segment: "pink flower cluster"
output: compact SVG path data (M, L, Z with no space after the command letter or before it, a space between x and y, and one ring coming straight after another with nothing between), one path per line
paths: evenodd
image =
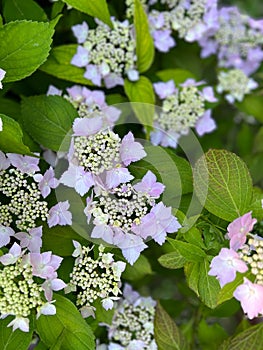
M219 281L221 287L235 280L237 272L244 273L251 268L251 272L256 276L255 281L251 282L248 278L244 277L242 284L237 287L233 294L236 299L239 300L244 311L250 320L259 315L263 315L263 286L260 279L257 278L258 270L253 268L253 256L257 255L255 261L261 266L261 262L262 258L261 253L257 254L257 252L261 252L261 248L257 250L257 246L263 246L263 238L252 234L251 232L257 220L252 218L252 212L249 212L236 219L228 225L227 231L227 237L230 241L230 248L222 248L218 256L213 258L210 267L209 275L216 276Z

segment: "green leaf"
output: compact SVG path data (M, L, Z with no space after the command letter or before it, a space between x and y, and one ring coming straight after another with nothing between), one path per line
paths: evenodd
M134 21L136 37L136 45L137 67L140 72L144 72L149 69L153 61L154 57L154 46L153 39L150 33L149 29L148 18L144 10L140 0L134 0Z
M255 325L240 333L236 336L229 340L223 343L219 350L245 350L249 349L258 350L262 350L263 338L263 324L261 323L262 324Z
M184 239L188 242L197 246L202 249L206 249L206 247L203 241L201 232L200 231L200 230L195 227L193 227L188 230L188 231L184 233Z
M30 344L32 338L33 330L32 330L28 332L24 332L19 329L18 329L13 332L12 327L7 327L7 326L14 318L14 316L8 316L8 317L4 319L0 319L0 349L3 350L17 350L15 349L23 350L27 350Z
M87 242L80 236L69 226L61 227L63 226L57 226L50 228L46 225L43 225L43 238L42 236L43 244L43 250L46 251L52 250L53 253L63 257L67 256L71 256L74 249L73 245L72 240L75 240L81 243Z
M77 44L71 44L69 45L64 45L58 46L52 49L49 56L47 60L40 68L40 70L46 73L56 77L62 79L72 82L77 83L84 85L94 85L90 81L83 77L85 70L84 68L79 68L74 66L70 63L77 50Z
M170 269L177 269L181 268L187 263L187 259L180 254L178 250L173 251L175 252L168 253L161 256L158 260L159 263L164 267Z
M31 153L30 152L30 150L23 142L23 133L21 128L19 124L14 120L6 115L0 114L0 119L2 119L3 126L3 130L1 131L0 132L0 149L4 152L27 154Z
M17 102L11 99L7 98L0 98L0 113L3 114L7 115L18 121L21 115L20 104Z
M252 196L252 180L246 165L240 158L233 153L225 150L210 150L198 160L194 169L194 187L199 200L209 212L227 221L231 221L247 212Z
M125 92L129 99L132 103L131 105L140 123L144 125L148 131L148 133L152 129L155 109L155 97L152 84L150 80L144 76L140 76L139 80L135 82L132 82L125 78L124 86Z
M237 106L240 110L248 115L251 115L255 117L258 121L263 122L263 103L262 96L260 95L248 95L247 97L246 95L242 102L238 103L236 103Z
M45 147L55 151L58 151L65 139L68 143L71 139L67 135L71 129L73 120L78 116L77 112L70 102L59 96L47 96L43 95L41 96L36 96L24 98L22 102L22 117L25 129L31 135L34 140Z
M82 350L91 350L95 349L94 336L90 328L72 302L65 298L57 294L52 298L56 300L55 307L56 305L56 314L52 316L47 316L41 315L39 319L36 321L37 331L42 341L49 347L54 346L58 341L61 342L58 349L69 350L75 349Z
M45 21L47 20L47 16L45 12L35 1L31 0L5 0L4 4L3 13L4 17L7 22L9 22L13 20L23 20L25 19L30 20L41 21Z
M215 308L217 306L217 302L218 294L219 293L221 289L219 283L213 276L209 276L208 273L210 269L210 262L206 259L204 259L202 263L200 263L199 277L198 286L199 293L201 301L206 305L211 308Z
M262 220L263 216L262 199L263 201L263 190L259 189L261 188L253 188L253 195L251 203L248 210L252 210L252 214L253 218L255 218L260 221Z
M192 171L190 165L187 161L164 148L159 146L154 146L145 146L145 150L147 155L143 160L133 163L130 167L131 172L138 178L142 178L149 169L156 174L158 178L158 181L162 182L165 186L165 190L162 197L163 202L168 206L179 207L182 193L183 194L192 192Z
M0 67L7 72L4 81L9 82L20 80L32 74L46 59L49 53L52 40L52 36L54 32L53 24L38 22L27 21L22 21L10 22L2 27L0 27Z
M62 0L62 1L76 9L89 15L97 18L112 27L112 23L110 18L110 14L108 8L106 0Z
M183 83L186 80L190 78L195 79L195 77L190 71L182 69L164 69L166 70L158 71L155 75L163 81L166 82L170 80L172 80L174 81L176 85Z
M203 257L204 259L206 257L206 253L201 249L199 247L189 243L173 239L169 238L168 239L169 243L171 244L173 248L174 248L188 261L196 262L203 261Z
M202 350L218 350L219 345L223 342L222 341L228 337L227 333L222 326L216 323L215 323L211 325L206 323L204 319L199 323L198 328L198 339L200 343L201 347Z
M159 350L181 350L181 341L178 327L176 325L167 312L163 308L159 302L158 302L156 307L156 311L154 323L154 336Z
M127 263L125 271L122 274L122 278L123 278L129 281L136 281L141 279L147 276L148 275L152 275L153 273L151 266L148 260L144 255L140 255L139 259L135 262L133 266L132 266L128 264Z
M208 274L210 267L209 268L210 263L206 257L200 262L190 263L185 266L185 273L189 287L193 290L205 305L211 308L215 308L217 305L217 300L220 289L220 286L217 280L213 276L209 276Z

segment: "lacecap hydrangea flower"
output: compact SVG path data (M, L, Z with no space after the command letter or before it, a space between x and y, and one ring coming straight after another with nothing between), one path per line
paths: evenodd
M216 54L218 58L219 67L234 68L241 69L245 74L249 75L258 69L263 59L263 52L262 48L263 42L263 20L257 20L253 19L247 15L241 14L237 7L223 7L218 12L218 29L215 31L208 31L200 38L199 43L202 48L201 57L207 57L212 54Z
M50 227L56 225L64 225L71 224L71 213L65 209L63 213L58 214L57 206L62 207L64 203L59 203L55 206L49 209L48 204L45 198L50 194L51 190L58 186L58 181L55 177L54 170L50 167L42 176L39 166L39 158L10 153L5 154L0 151L0 193L5 196L6 201L0 204L0 223L5 226L27 231L37 226L39 220L43 222L47 221ZM58 220L53 218L60 215L62 217Z
M112 320L111 325L106 325L108 330L108 336L109 344L104 346L105 349L110 350L157 350L157 345L154 339L154 319L156 302L150 297L143 297L137 292L133 291L130 285L126 284L123 291L123 297L118 302ZM101 350L102 345L96 348Z
M42 246L42 226L31 229L27 232L20 232L16 233L12 228L0 224L0 241L1 247L6 246L12 240L13 244L7 252L0 257L0 318L4 318L10 315L15 317L7 326L13 326L13 331L19 329L25 332L29 332L29 316L33 314L38 318L42 315L53 315L56 313L55 300L53 300L53 291L57 291L63 289L66 285L58 276L56 271L61 264L62 258L49 252L39 253Z
M217 18L217 0L192 0L188 1L178 0L162 0L158 1L149 1L145 4L146 12L147 12L150 25L150 29L156 49L162 52L167 52L177 44L172 36L173 32L180 38L190 42L196 41L202 38L205 32L210 31L214 32L218 25L216 20ZM127 2L128 8L128 14L132 13L131 9L133 4L129 1ZM151 7L156 4L158 4L158 10Z
M62 90L60 90L55 87L51 85L48 90L47 95L61 95L70 102L76 109L78 113L80 118L88 118L92 119L92 123L97 125L98 123L100 126L100 130L108 127L113 127L115 122L117 121L121 113L121 111L115 107L109 106L106 102L106 97L104 92L99 90L91 90L85 87L75 85L71 87L66 89L67 93L63 94Z
M74 188L79 195L86 197L86 207L84 211L87 217L87 223L95 225L91 234L92 238L100 239L121 249L125 258L132 264L137 260L140 254L148 246L143 242L148 238L153 238L158 244L163 244L167 233L176 232L181 226L171 212L171 207L167 208L159 199L164 187L161 183L157 182L154 174L149 171L140 182L135 184L131 182L134 178L127 167L132 163L139 160L146 156L143 146L135 140L131 131L121 139L116 133L109 129L101 130L101 124L97 124L87 118L76 118L73 124L73 134L68 156L69 165L67 170L61 175L60 182L66 186Z
M134 35L134 26L129 24L128 20L121 22L112 17L111 18L113 29L101 21L96 20L98 26L94 29L90 29L86 22L71 27L79 45L77 51L70 63L76 66L85 68L84 77L92 81L93 85L101 86L103 81L107 89L119 85L123 85L125 76L131 81L135 81L139 79L139 74L136 67L136 41Z
M165 147L169 146L175 148L176 148L179 138L183 135L188 134L190 128L194 128L199 136L212 132L216 128L216 124L211 115L211 110L206 107L206 102L214 103L218 100L214 95L212 87L208 86L204 86L205 82L197 82L191 78L182 83L177 88L173 80L166 82L159 82L154 84L154 90L162 102L161 111L155 114L154 119L154 129L151 135L151 140L154 145L160 144ZM202 86L201 90L199 86Z
M257 233L257 229L254 226L258 220L252 218L251 212L249 212L236 219L228 225L226 238L230 239L230 248L222 248L218 256L214 257L211 262L209 275L216 276L219 281L221 287L235 280L236 276L236 272L244 273L249 270L253 277L253 281L252 281L245 277L242 284L237 287L233 294L236 299L240 301L242 309L246 313L248 318L251 319L260 315L263 315L263 238L251 232L254 229Z
M96 257L93 251L94 258L90 255L94 247L88 248L90 247L81 246L79 242L73 241L75 249L72 255L76 258L74 266L70 276L70 281L65 290L65 292L75 292L77 295L76 305L80 308L81 313L84 318L91 316L95 317L94 311L97 309L92 305L96 300L100 301L104 309L108 310L113 308L114 302L120 298L121 290L121 274L125 269L126 263L114 260L114 255L110 253L105 253L105 247L101 245L98 248L98 256Z
M230 103L234 103L234 101L241 102L246 94L248 94L254 89L258 88L258 83L252 79L248 77L242 70L238 69L231 69L233 70L219 72L218 79L218 84L216 89L218 93L224 93L226 100Z

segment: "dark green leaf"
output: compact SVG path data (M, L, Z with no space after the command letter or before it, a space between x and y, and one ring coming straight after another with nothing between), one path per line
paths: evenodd
M111 27L112 25L108 8L106 0L63 0L65 3L80 11L97 18L109 25Z
M159 71L155 74L163 81L166 82L170 80L172 80L174 81L176 85L183 83L186 80L190 78L195 79L195 76L189 71L182 69L164 69L166 70Z
M40 68L40 70L46 73L61 79L84 85L94 85L90 81L83 77L85 70L84 68L79 68L74 66L70 63L77 50L77 44L71 44L69 45L64 45L58 46L52 49L49 56L47 60Z
M38 22L26 21L22 21L10 22L2 27L0 27L0 67L7 72L4 81L7 82L16 81L24 78L32 74L46 59L49 53L52 40L52 36L54 32L53 24Z
M147 276L153 274L153 272L150 264L148 260L144 255L140 255L139 259L135 262L133 266L132 266L128 264L127 263L125 271L123 272L122 277L123 278L129 281L134 281L139 280Z
M255 117L258 121L263 122L263 103L262 96L260 95L248 95L247 97L246 95L242 102L236 104L237 106L240 110L248 115L251 115Z
M69 350L75 349L82 350L94 350L95 348L94 336L90 328L72 302L65 298L59 295L54 295L56 310L56 315L48 316L41 315L39 319L36 321L37 331L42 341L49 347L54 346L57 342L61 342L58 349Z
M154 46L153 39L150 33L149 28L148 19L146 14L140 1L141 0L134 0L134 19L136 38L136 45L137 67L140 72L144 72L149 69L151 65L154 58Z
M252 196L252 180L246 165L240 158L233 153L223 150L210 150L197 161L194 171L194 186L198 197L200 201L205 207L209 211L213 214L227 221L231 221L247 212Z
M28 154L30 153L30 149L23 143L23 133L21 128L19 124L14 120L6 115L0 114L0 119L2 119L3 126L3 130L1 131L0 132L0 149L5 152L16 153Z
M255 325L240 333L236 336L229 340L223 343L219 350L252 350L262 350L263 338L263 324L261 323L262 324Z
M60 148L67 135L71 129L73 120L78 116L77 112L70 102L59 96L47 96L43 95L41 96L36 96L24 98L22 102L22 117L25 128L35 141L47 148L56 151L60 150ZM67 141L71 140L68 136Z
M13 20L23 20L25 19L30 20L41 21L45 21L47 20L47 16L45 12L35 1L31 0L5 0L4 5L3 13L6 21L9 22Z
M154 332L155 340L158 346L158 350L181 350L181 341L179 331L175 323L168 314L158 302L157 304L155 317L154 324Z

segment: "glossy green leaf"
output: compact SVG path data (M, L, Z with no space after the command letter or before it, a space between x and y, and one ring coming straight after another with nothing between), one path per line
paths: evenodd
M197 246L196 246L193 244L177 240L169 238L168 239L169 243L188 261L198 262L199 261L203 261L203 257L204 259L206 257L206 253L203 250Z
M152 84L148 78L141 76L139 80L135 82L132 82L125 78L124 86L125 92L129 99L132 103L131 105L140 123L144 125L148 132L152 129L155 109L155 97Z
M3 126L3 130L1 131L0 132L0 150L5 151L3 152L17 153L26 154L30 153L30 149L23 143L23 132L19 124L14 120L6 115L0 114L0 119L2 119Z
M166 70L159 71L155 74L163 81L166 82L170 80L172 80L174 81L176 85L183 83L186 80L190 78L193 79L195 79L195 77L190 71L182 69L164 69Z
M148 275L152 275L153 273L150 263L147 258L143 255L140 255L140 256L132 266L128 264L127 263L125 271L122 274L122 278L123 278L129 281L134 281L139 280L147 276Z
M64 0L62 1L76 9L89 15L99 19L110 26L112 26L110 15L107 4L106 0Z
M181 342L179 330L175 323L168 314L158 302L156 307L156 311L154 323L154 336L159 350L181 350Z
M253 188L253 194L251 203L249 209L252 210L252 216L258 220L261 221L263 217L263 209L262 205L263 197L263 190L259 189L261 188Z
M68 143L70 139L67 135L71 129L73 120L78 116L77 112L70 102L59 96L47 96L43 95L41 96L36 96L24 98L22 102L22 117L25 129L32 137L36 142L51 150L58 151L67 136Z
M33 329L28 332L24 332L19 329L18 329L13 332L12 327L7 327L7 325L15 318L12 316L8 316L8 317L4 319L0 319L0 349L3 350L17 350L15 349L23 350L27 350L31 341L33 333ZM32 329L32 324L31 327Z
M42 341L49 347L54 349L69 350L75 349L82 350L94 350L95 348L94 336L90 328L77 309L71 301L59 295L54 295L53 299L56 300L55 307L56 305L56 314L52 316L47 316L41 315L39 319L36 321L37 331Z
M159 263L164 267L170 269L177 269L181 268L186 264L188 260L180 254L178 250L173 251L175 252L168 253L161 256L158 260Z
M223 150L210 150L198 160L194 169L194 186L198 197L200 201L205 207L209 211L213 214L227 221L231 221L247 212L252 196L252 180L246 165L240 158L233 153Z
M6 75L4 79L5 82L10 82L20 80L30 75L46 60L50 50L50 46L52 42L52 36L54 32L54 25L48 23L27 21L23 20L23 21L10 22L2 27L0 27L0 67L6 71Z
M246 350L250 349L257 350L262 350L263 338L263 324L261 323L259 324L251 327L235 336L231 339L225 342L220 346L219 350Z
M25 19L30 20L41 21L45 21L47 20L47 16L45 12L35 1L31 0L5 0L4 4L3 13L4 17L7 22L14 20L23 20Z
M153 39L150 33L149 28L148 19L146 14L140 1L141 0L134 0L134 19L136 38L136 45L137 67L140 72L144 72L149 69L153 61L154 57L154 46Z
M85 70L84 68L79 68L74 66L70 63L77 50L77 44L71 44L69 45L64 45L58 46L52 49L49 56L47 60L40 68L40 70L46 73L61 79L84 85L94 85L90 81L83 77Z

